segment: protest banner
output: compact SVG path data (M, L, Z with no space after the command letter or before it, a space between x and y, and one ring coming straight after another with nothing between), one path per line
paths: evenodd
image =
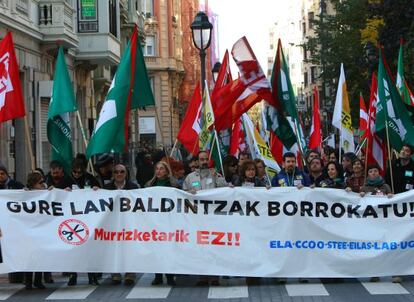
M128 191L76 190L69 192L63 190L41 191L1 190L0 195L0 226L3 235L1 242L4 262L3 269L10 271L46 271L176 273L181 274L277 277L358 277L414 274L414 264L411 259L414 248L414 192L401 193L391 198L383 196L369 196L362 198L356 194L334 189L260 188L224 188L201 191L193 195L178 189L159 187Z

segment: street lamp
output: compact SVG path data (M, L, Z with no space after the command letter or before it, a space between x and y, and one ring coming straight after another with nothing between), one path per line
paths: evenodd
M216 82L218 77L221 66L221 63L220 62L216 62L212 70L212 74L214 83Z
M371 87L371 76L376 67L378 63L378 61L377 50L375 46L372 42L368 42L364 45L365 59L368 66L368 74L369 72L368 79L368 87Z
M200 52L201 70L202 92L204 94L205 78L205 58L206 54L205 50L209 47L211 40L211 32L213 25L209 22L208 17L205 13L200 11L195 17L190 27L192 32L192 36L194 44Z

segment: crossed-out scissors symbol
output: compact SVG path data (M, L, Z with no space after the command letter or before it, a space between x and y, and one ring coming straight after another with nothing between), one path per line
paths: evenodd
M71 231L62 231L62 235L66 236L67 234L67 240L72 241L73 239L73 235L75 231L75 233L79 233L85 230L83 229L78 229L80 226L78 223L73 230L73 232Z

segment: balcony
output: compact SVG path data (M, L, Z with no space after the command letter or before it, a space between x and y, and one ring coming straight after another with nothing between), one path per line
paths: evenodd
M117 65L120 60L120 41L111 34L109 33L79 33L78 36L79 42L79 46L77 54L76 59L80 61L89 61L90 64L105 65Z
M49 1L45 0L41 0L38 2L39 14L39 30L43 36L43 40L45 44L56 44L56 41L60 43L66 48L78 48L78 39L75 30L75 10L67 1L61 0Z

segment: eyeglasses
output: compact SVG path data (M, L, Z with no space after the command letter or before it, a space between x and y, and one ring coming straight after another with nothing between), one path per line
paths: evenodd
M114 173L117 174L123 174L127 171L123 170L114 170Z

